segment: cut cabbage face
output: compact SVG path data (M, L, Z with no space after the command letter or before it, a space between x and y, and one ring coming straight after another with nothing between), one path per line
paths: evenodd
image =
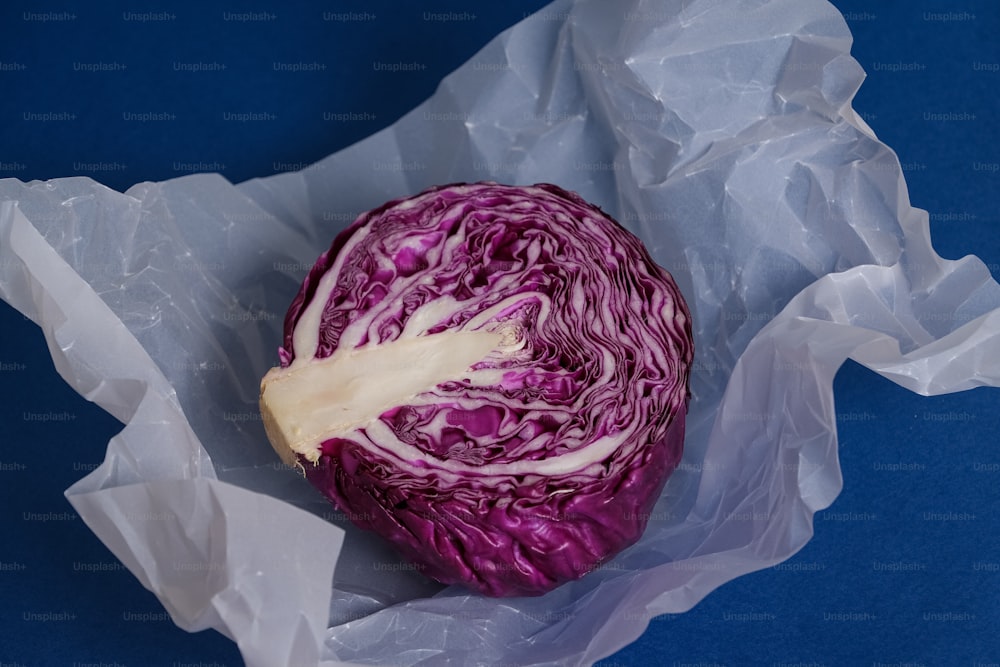
M689 311L672 277L654 263L639 240L596 207L554 185L515 186L479 183L439 186L360 215L316 262L287 313L279 364L261 380L261 411L269 439L284 462L300 466L311 483L360 527L377 532L427 576L493 596L538 595L580 577L639 539L665 482L681 457L692 345Z

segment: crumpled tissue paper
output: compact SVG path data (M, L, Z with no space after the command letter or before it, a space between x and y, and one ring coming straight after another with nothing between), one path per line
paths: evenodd
M638 637L655 614L685 612L722 583L789 558L811 538L813 513L828 506L841 490L831 381L848 357L916 392L932 394L1000 383L1000 288L978 258L944 261L931 249L927 213L910 207L898 160L850 108L864 72L849 55L851 36L842 16L823 0L693 0L689 2L558 0L500 35L441 83L435 95L392 126L301 171L233 184L212 173L136 185L122 195L84 177L38 182L0 181L0 296L41 325L59 373L77 390L127 425L109 444L105 462L66 492L86 523L186 630L214 627L235 640L250 666L364 664L467 664L572 665L597 661ZM685 457L668 484L641 541L587 576L536 599L488 599L429 582L393 555L377 538L356 530L269 449L257 409L259 379L276 362L283 315L306 272L335 234L364 210L434 184L473 180L556 183L601 206L639 236L679 283L693 311L696 347Z

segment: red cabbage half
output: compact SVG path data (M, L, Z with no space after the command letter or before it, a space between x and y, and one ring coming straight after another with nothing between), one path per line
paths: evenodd
M425 574L441 582L462 585L491 596L537 595L581 576L639 539L658 494L681 457L692 346L689 311L672 277L655 264L639 240L596 207L555 185L513 186L479 182L435 187L409 198L395 200L360 216L317 261L287 313L279 365L261 381L261 409L269 438L284 462L301 466L309 480L358 526L378 532Z

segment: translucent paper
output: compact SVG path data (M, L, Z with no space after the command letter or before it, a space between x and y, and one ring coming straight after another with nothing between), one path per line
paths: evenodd
M366 663L577 664L595 661L638 637L654 614L684 612L725 581L785 560L810 539L813 513L829 505L841 489L831 380L848 357L917 392L929 394L1000 384L1000 288L978 258L942 261L930 247L927 213L911 208L897 159L851 111L850 102L864 75L849 53L850 34L839 12L821 0L642 2L558 1L505 32L444 81L435 95L395 125L302 171L233 185L217 175L195 175L117 193L83 177L31 183L0 181L0 296L41 325L60 373L74 388L128 424L110 443L105 463L66 492L89 526L187 629L214 627L237 640L248 665ZM685 457L663 493L641 541L601 568L541 598L495 600L441 587L417 574L372 536L357 531L275 456L265 440L256 405L259 379L276 360L282 317L303 276L334 235L361 211L434 184L486 179L512 183L554 182L598 204L641 237L659 263L673 273L693 310L696 350Z

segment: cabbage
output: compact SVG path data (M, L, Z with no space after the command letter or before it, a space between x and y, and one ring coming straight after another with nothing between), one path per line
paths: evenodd
M585 574L640 538L653 506L682 453L689 370L693 352L689 311L672 277L655 264L639 240L596 207L554 185L515 186L477 183L439 186L366 212L341 233L310 271L287 313L279 366L270 370L261 382L261 410L269 440L285 462L301 467L309 481L360 527L378 532L427 576L494 596L537 595Z

